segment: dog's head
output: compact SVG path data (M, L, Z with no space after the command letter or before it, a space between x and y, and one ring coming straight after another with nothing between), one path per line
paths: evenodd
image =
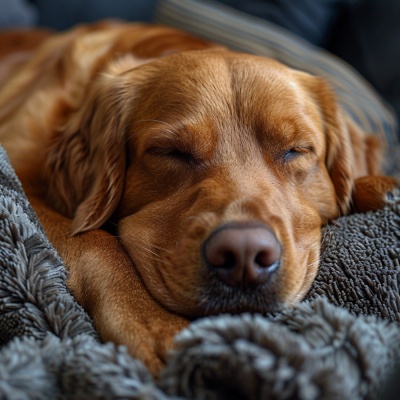
M181 315L194 316L228 312L261 312L277 310L281 305L294 303L303 297L314 278L319 264L321 228L326 222L348 211L353 183L354 156L351 149L349 129L328 86L320 79L288 68L272 60L220 50L211 49L171 55L134 68L128 59L114 63L92 83L83 104L54 142L49 170L54 171L52 189L63 201L65 211L73 217L73 234L101 227L108 221L115 223L121 242L134 263L150 293L162 304Z

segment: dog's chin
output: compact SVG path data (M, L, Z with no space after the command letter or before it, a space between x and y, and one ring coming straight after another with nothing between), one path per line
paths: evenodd
M214 280L208 285L202 289L198 299L198 316L201 317L212 315L225 314L258 313L265 314L273 314L278 312L288 306L286 302L280 298L280 294L279 285L276 285L275 277L271 277L266 283L255 288L237 287L229 286L219 281Z

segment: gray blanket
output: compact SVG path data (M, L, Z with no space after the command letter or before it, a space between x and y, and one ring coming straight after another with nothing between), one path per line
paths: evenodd
M129 355L124 347L100 343L90 319L69 293L65 285L66 272L61 260L49 242L28 202L3 150L0 150L0 399L170 399L174 398L221 399L375 399L400 359L400 305L399 282L400 260L400 196L394 196L386 208L378 212L341 218L325 229L320 272L305 301L293 308L274 316L248 315L205 318L193 323L176 338L176 347L158 382L153 380L144 366ZM400 165L399 158L393 164Z

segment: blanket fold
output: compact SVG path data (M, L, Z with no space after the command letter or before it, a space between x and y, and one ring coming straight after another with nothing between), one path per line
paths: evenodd
M384 375L394 364L400 341L398 325L385 323L373 317L355 317L345 310L328 303L324 298L302 303L273 321L259 316L244 315L239 317L226 316L206 319L193 324L189 329L178 336L177 347L163 377L166 390L172 393L178 393L190 398L227 399L237 398L260 399L322 399L359 399L368 397L371 389L378 386ZM213 388L206 396L204 388Z
M354 215L341 218L325 229L320 271L305 301L275 316L250 315L209 317L196 321L177 336L175 349L159 380L155 382L141 362L130 356L125 347L101 343L89 317L75 301L65 286L66 271L61 260L48 240L25 196L4 151L0 150L0 398L25 399L117 399L170 399L175 398L218 399L374 399L400 357L399 298L400 244L400 196L396 192L385 209L372 213Z

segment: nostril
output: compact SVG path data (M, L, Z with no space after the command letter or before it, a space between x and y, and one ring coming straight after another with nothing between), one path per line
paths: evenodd
M263 268L269 268L275 266L279 260L280 256L280 248L278 247L269 247L268 250L263 250L256 254L254 261L257 266Z
M233 252L224 249L218 246L219 243L213 242L206 247L206 260L209 265L217 268L230 269L235 268L237 262L237 258Z
M235 268L236 264L237 264L237 260L235 256L232 252L225 252L223 255L223 262L220 264L214 264L215 266L227 269L231 269Z
M232 269L236 267L238 263L238 260L240 257L235 250L236 248L234 243L225 241L225 237L218 237L208 241L206 248L205 255L206 260L209 265L216 268L227 269Z

